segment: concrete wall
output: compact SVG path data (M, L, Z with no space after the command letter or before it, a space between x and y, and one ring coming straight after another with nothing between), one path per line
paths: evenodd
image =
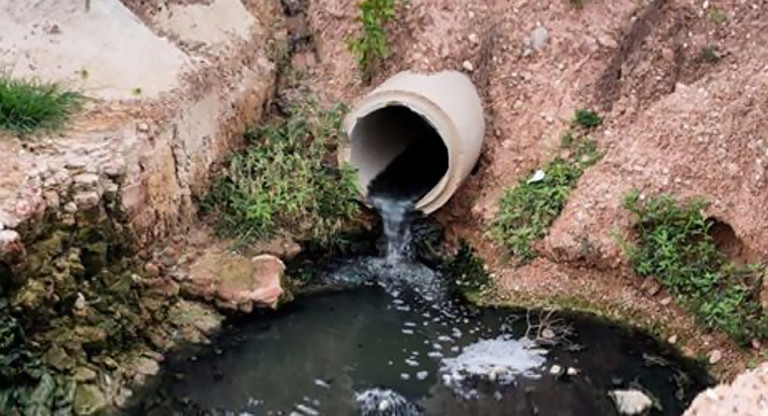
M31 138L0 137L0 153L5 160L0 166L0 249L18 246L14 241L33 238L47 220L66 220L76 212L118 197L140 244L148 244L186 227L196 216L192 197L207 188L210 169L237 145L246 122L257 121L274 90L275 70L268 57L268 42L283 19L278 0L267 0L246 6L239 0L171 1L149 6L130 0L69 1L59 0L28 2L0 0L0 68L16 77L32 77L60 83L87 96L86 109L61 133Z

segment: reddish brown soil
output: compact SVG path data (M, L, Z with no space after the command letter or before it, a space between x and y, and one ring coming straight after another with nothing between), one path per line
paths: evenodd
M538 303L564 302L624 317L666 334L688 354L706 356L719 349L724 355L715 367L716 373L732 377L758 350L741 350L721 334L705 333L657 287L631 275L614 235L628 236L631 219L620 205L622 195L635 187L647 196L667 191L683 197L702 196L711 202L706 214L719 222L716 237L725 251L739 259L754 261L768 257L768 191L765 167L768 163L768 48L764 46L768 20L768 1L630 0L586 0L580 10L567 1L505 0L410 0L400 9L397 20L389 25L393 54L378 68L372 86L399 70L466 69L466 62L485 102L488 126L485 149L477 170L447 207L438 214L453 236L468 238L486 259L499 284L501 298ZM546 239L536 244L541 256L529 266L514 268L486 235L501 192L553 156L575 109L584 107L599 110L607 122L593 135L605 157L584 175ZM371 87L359 81L353 56L346 50L346 40L357 31L355 0L319 0L310 2L308 19L315 46L308 84L326 100L351 102ZM532 30L540 24L548 30L548 39L540 49L526 52ZM711 63L701 57L704 47L715 47L720 61Z

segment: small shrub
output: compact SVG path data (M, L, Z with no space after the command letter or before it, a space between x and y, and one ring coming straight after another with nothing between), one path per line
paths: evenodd
M702 48L702 49L698 57L700 61L707 63L713 64L718 63L721 59L721 57L717 47L709 45Z
M719 24L724 23L727 19L726 13L722 10L713 6L709 8L708 17L710 21L715 24Z
M395 17L397 0L363 0L357 5L360 13L359 18L362 27L358 36L348 40L348 48L356 57L359 68L364 79L370 79L373 67L377 61L389 57L389 48L387 36L384 26L388 21Z
M516 186L506 190L499 202L499 211L492 225L491 234L497 242L519 260L523 262L532 260L535 256L531 243L546 236L548 229L564 208L571 192L586 168L595 164L599 158L595 142L589 139L584 132L570 131L562 136L562 147L570 150L569 156L565 158L559 157L549 163L543 170L543 177L534 181L538 173L532 172ZM595 113L590 114L602 121Z
M471 298L490 286L491 280L485 269L483 260L477 256L474 250L466 241L462 240L457 254L448 260L445 265L445 273L452 291L466 298Z
M669 195L663 195L643 201L635 190L624 198L623 206L635 216L636 244L624 243L625 249L636 273L641 276L653 276L683 303L692 310L707 327L721 329L740 342L747 342L754 338L764 339L768 337L768 317L762 314L759 296L761 278L759 265L738 266L732 263L718 250L709 232L712 223L701 214L706 204L701 198L681 204Z
M575 113L574 118L572 123L577 126L583 127L587 129L591 129L599 127L602 124L603 120L598 114L590 110L584 109L578 109Z
M334 156L339 142L339 128L343 111L343 105L322 112L312 104L294 107L286 119L268 124L258 131L250 130L245 134L250 142L244 152L231 157L229 165L203 201L204 210L218 214L220 230L226 235L235 236L244 241L269 237L278 232L285 232L299 238L309 238L328 243L358 211L355 173L349 165L337 166Z
M26 135L39 130L58 130L82 104L83 97L78 93L66 90L57 84L24 79L14 79L6 75L0 74L0 129L16 134Z
M584 6L584 1L586 0L568 0L571 6L572 6L578 9L582 9Z

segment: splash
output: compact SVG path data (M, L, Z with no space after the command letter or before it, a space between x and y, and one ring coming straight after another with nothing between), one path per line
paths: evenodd
M389 389L384 389L374 388L362 392L356 395L356 399L362 416L420 416L422 413L417 406L410 402L403 396Z
M387 263L391 265L395 265L401 262L404 258L405 250L409 242L411 233L411 227L415 214L415 201L411 199L401 199L379 195L371 195L370 198L375 208L379 213L382 219L383 229L384 235L387 243L384 257Z

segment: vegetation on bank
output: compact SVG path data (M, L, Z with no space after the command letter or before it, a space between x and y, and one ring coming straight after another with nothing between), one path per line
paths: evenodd
M536 254L531 246L532 242L546 236L548 229L564 208L572 190L585 170L596 163L600 157L594 141L589 138L589 133L602 123L602 118L592 111L586 110L577 110L570 129L563 135L561 146L566 155L557 157L540 170L533 171L513 187L507 189L500 200L498 213L492 224L491 234L498 244L504 248L519 261L526 262L535 258Z
M487 272L483 261L466 241L462 240L458 251L454 256L445 261L442 270L447 279L451 291L469 300L474 300L484 291L490 288L492 284L492 280Z
M399 0L363 0L358 3L359 15L358 19L361 24L361 29L357 36L348 40L347 44L350 51L355 55L359 69L363 78L368 81L372 76L373 68L377 62L388 57L390 52L388 39L385 27L386 23L396 16L396 7Z
M219 178L201 204L204 210L215 215L219 230L225 235L244 241L264 239L279 233L287 233L296 238L330 242L358 212L356 178L354 170L348 165L338 165L335 155L341 138L340 127L344 106L338 105L330 109L322 110L312 103L296 104L285 118L265 125L257 130L249 129L246 133L248 144L244 151L233 155Z
M718 248L710 232L713 222L703 216L702 211L706 204L703 200L680 202L670 195L663 195L644 199L635 191L625 197L623 206L635 216L635 243L623 243L634 270L640 276L655 278L675 296L679 302L694 312L705 326L723 330L738 342L745 343L755 339L768 340L768 315L763 313L759 298L762 279L762 265L738 265L729 260Z
M62 127L72 114L81 108L83 101L83 96L76 92L66 90L56 83L47 83L34 80L13 78L6 74L0 74L0 129L15 134L25 135L42 130L56 130Z

